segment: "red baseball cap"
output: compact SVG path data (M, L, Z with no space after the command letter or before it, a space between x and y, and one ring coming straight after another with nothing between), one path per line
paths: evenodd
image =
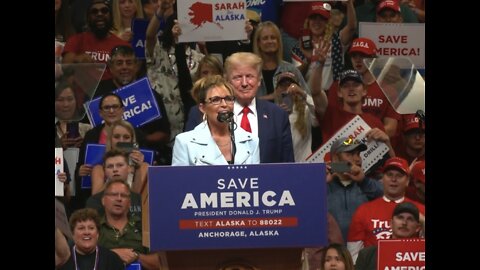
M386 0L379 2L379 4L377 5L376 12L378 13L384 9L388 8L396 12L401 12L400 6L398 0Z
M310 11L309 16L313 14L318 14L328 20L330 17L331 5L327 3L321 2L311 2Z
M408 175L409 173L409 168L408 163L405 159L398 157L392 157L386 161L383 167L383 172L387 171L389 169L394 168L399 170L404 173Z
M358 52L366 55L370 57L377 57L376 53L377 49L375 43L371 40L367 38L357 38L353 40L352 45L349 51L349 55L350 54L354 52Z
M420 160L422 161L415 162L411 170L411 174L414 179L418 179L419 180L423 183L425 184L425 162L424 160Z
M412 129L420 129L419 121L420 121L418 117L417 118L415 114L404 114L406 115L402 115L404 125L403 130L404 133ZM425 123L423 120L422 124L421 129L425 129Z

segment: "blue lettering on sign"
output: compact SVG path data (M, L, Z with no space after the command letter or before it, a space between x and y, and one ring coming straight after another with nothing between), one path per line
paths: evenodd
M150 231L150 250L187 250L219 248L257 248L322 246L327 244L326 233L327 208L326 203L325 163L283 163L281 164L263 164L243 166L230 166L226 165L208 166L149 167L149 204L150 226L157 229ZM165 220L165 213L170 217ZM263 241L258 241L259 236Z

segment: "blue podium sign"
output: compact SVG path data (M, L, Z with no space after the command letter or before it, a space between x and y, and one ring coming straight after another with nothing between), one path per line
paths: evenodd
M325 166L323 163L284 163L278 164L199 166L149 167L150 250L183 250L239 248L300 247L311 247L327 245L327 234Z

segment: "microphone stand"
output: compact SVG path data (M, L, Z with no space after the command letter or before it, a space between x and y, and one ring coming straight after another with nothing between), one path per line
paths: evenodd
M230 136L232 144L232 164L234 164L235 157L236 151L235 137L234 133L235 127L235 122L232 117L229 118L229 123L228 125L230 133Z
M232 164L234 164L234 161L236 152L236 148L234 131L236 128L236 124L233 118L234 115L233 112L222 112L217 115L217 120L220 122L228 122L228 128L230 133L230 137L232 145L231 147L232 153Z

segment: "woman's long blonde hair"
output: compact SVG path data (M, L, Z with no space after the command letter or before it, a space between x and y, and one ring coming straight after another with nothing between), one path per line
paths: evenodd
M113 27L115 35L116 34L123 32L126 28L130 28L132 26L130 25L127 26L123 25L123 23L122 16L121 16L119 4L120 0L113 0L112 3L113 26ZM134 19L135 18L144 18L143 5L142 7L141 0L132 0L134 3L136 7L136 11Z
M308 131L307 127L307 123L305 120L306 115L305 110L305 100L302 98L296 95L292 95L293 104L294 104L293 108L297 113L297 118L294 124L294 128L298 130L303 140L307 135L307 131Z
M132 138L132 142L137 142L136 137L135 130L131 123L122 119L115 122L108 128L107 129L106 152L111 150L116 148L115 147L112 143L113 131L115 127L120 126L125 128L130 134Z

